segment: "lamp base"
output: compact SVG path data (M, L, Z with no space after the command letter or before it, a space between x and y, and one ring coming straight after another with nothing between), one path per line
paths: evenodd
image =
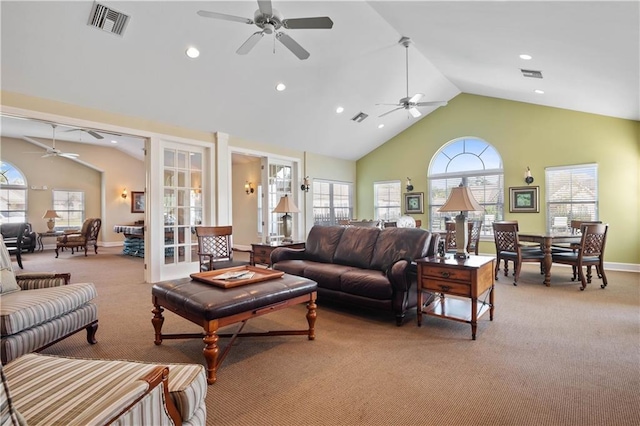
M470 257L471 256L467 253L457 253L453 254L453 256L455 259L466 259Z
M47 223L48 230L51 232L54 228L55 227L55 223L51 218Z

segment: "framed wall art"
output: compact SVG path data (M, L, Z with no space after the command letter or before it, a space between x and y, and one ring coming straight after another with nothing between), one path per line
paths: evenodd
M145 193L141 192L131 191L131 213L144 213L145 209Z
M510 197L510 213L539 213L539 186L528 186L526 187L509 187Z
M421 192L417 193L404 193L404 208L405 214L424 214L424 193Z

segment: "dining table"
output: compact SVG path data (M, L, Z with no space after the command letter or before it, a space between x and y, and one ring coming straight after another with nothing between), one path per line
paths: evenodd
M581 239L580 235L565 233L540 233L518 232L518 237L520 242L532 242L540 244L540 246L544 253L544 284L548 287L550 286L550 282L552 261L552 245L563 243L580 243Z

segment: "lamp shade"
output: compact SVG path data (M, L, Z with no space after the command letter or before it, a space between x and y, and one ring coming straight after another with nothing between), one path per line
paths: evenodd
M444 205L438 210L441 212L466 211L478 211L483 210L483 207L476 201L468 187L462 185L452 189L448 199Z
M46 211L43 216L43 218L50 219L56 218L60 218L60 217L56 212L55 210L46 210Z
M287 195L284 195L280 200L278 204L273 211L273 213L297 213L300 211L295 204L289 199Z

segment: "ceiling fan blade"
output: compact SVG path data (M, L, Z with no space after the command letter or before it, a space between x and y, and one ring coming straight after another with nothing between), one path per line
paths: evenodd
M422 115L418 109L414 107L410 107L408 110L411 115L415 118L417 118L421 116Z
M86 130L86 132L92 136L97 139L104 139L104 137L98 133L92 130Z
M79 156L79 154L73 153L59 153L58 156L59 156L71 159L77 159Z
M273 15L272 5L270 0L258 0L258 3L259 9L262 14L269 15Z
M428 102L421 102L414 104L417 106L445 106L449 103L446 101L430 101Z
M307 59L310 55L307 51L288 35L281 32L276 34L276 38L296 56L300 59L303 60Z
M395 111L403 109L405 107L400 106L400 107L393 109L378 116L380 118L385 116Z
M250 52L253 48L260 40L264 35L263 31L259 31L250 36L236 51L237 54L244 55Z
M316 17L302 18L284 19L282 22L283 26L288 29L331 29L333 26L333 22L330 18L325 16L326 17Z
M223 14L215 12L212 12L201 10L196 13L200 16L204 17L224 20L238 22L248 24L253 24L254 22L252 19L240 17L232 15Z
M425 95L421 93L418 93L414 95L407 101L410 103L418 103L420 99Z
M390 106L403 106L402 104L394 103L377 103L374 105L379 106L377 105Z

